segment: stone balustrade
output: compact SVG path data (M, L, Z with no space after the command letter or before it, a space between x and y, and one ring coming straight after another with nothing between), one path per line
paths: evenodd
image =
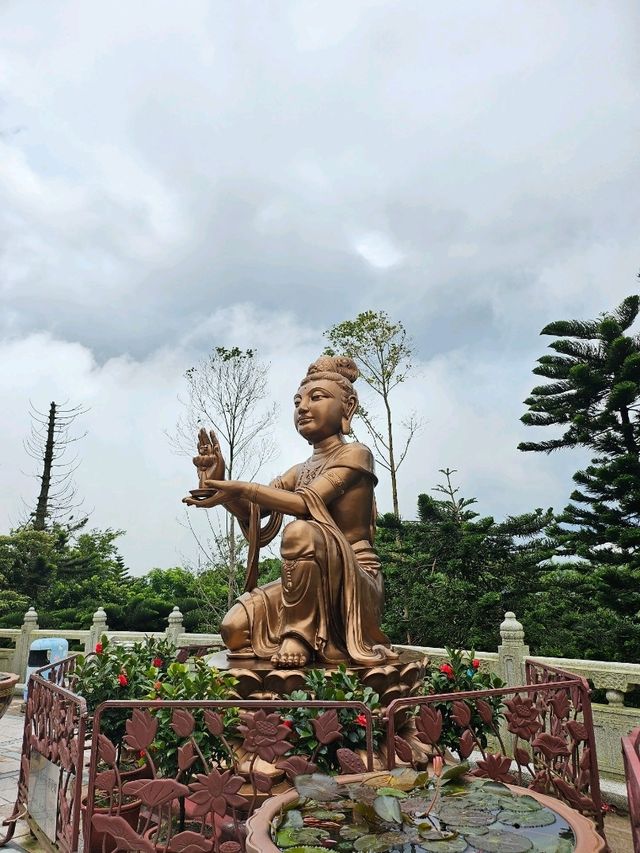
M507 612L499 628L501 642L496 652L476 651L482 671L497 673L509 686L525 683L525 662L527 658L576 673L589 680L596 689L605 689L607 702L593 705L594 726L596 731L598 758L601 774L622 781L624 774L620 742L622 737L640 724L640 708L625 707L625 693L640 685L640 664L531 656L525 640L523 627L512 612ZM84 630L39 629L36 610L30 607L25 615L21 628L0 628L0 637L11 640L12 648L0 648L0 671L10 671L25 675L29 648L34 639L54 636L64 638L88 652L93 650L101 635L105 633L115 642L130 643L141 640L146 636L167 636L177 645L212 645L223 649L223 643L219 634L188 633L184 631L182 614L176 606L169 615L165 632L110 631L106 613L101 606L94 614L91 626ZM401 646L426 653L435 666L448 659L445 648ZM21 692L24 685L18 685L16 690Z

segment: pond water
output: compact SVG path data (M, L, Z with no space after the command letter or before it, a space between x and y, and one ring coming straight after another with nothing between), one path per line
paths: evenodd
M283 853L326 853L329 849L343 853L491 853L570 853L575 850L575 836L565 819L529 795L515 793L502 784L484 780L440 780L411 770L402 769L377 775L360 783L340 784L333 778L316 774L295 780L300 799L287 808L272 825L272 840Z

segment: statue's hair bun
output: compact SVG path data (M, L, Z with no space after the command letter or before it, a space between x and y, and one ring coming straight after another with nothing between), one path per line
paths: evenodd
M339 374L352 383L358 378L359 372L356 364L354 360L345 356L335 356L323 355L310 365L307 372L308 376L318 373L328 373Z

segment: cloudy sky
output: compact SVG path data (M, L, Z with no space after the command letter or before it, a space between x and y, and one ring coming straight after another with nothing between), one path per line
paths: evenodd
M271 366L271 388L282 412L275 432L281 453L263 471L264 480L305 456L307 447L291 428L290 407L296 380L323 347L322 330L371 307L403 322L415 343L416 373L397 394L396 411L418 410L426 422L400 473L401 511L412 518L417 494L439 482L438 468L456 467L463 494L477 496L481 512L499 517L538 506L563 507L580 454L545 457L517 452L516 444L533 433L518 422L534 380L530 370L546 345L538 331L552 319L595 316L638 288L639 249L640 7L634 1L442 2L427 0L308 0L147 1L101 3L4 0L0 5L0 342L0 516L3 531L20 520L22 500L32 504L38 487L21 441L29 429L29 401L44 410L52 399L87 406L76 481L94 526L126 529L120 548L133 572L195 560L196 550L179 499L195 482L191 464L173 453L166 437L179 416L184 371L218 344L254 347ZM378 494L382 510L390 509L390 490L383 480Z

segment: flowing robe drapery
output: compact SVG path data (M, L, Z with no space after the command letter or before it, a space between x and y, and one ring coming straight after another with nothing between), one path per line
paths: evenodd
M350 544L336 523L325 503L316 492L312 481L295 489L305 502L308 512L305 522L315 528L324 544L322 560L285 561L281 579L243 594L237 601L245 610L251 646L256 657L269 658L277 651L284 635L299 636L326 663L349 660L362 665L377 665L397 657L379 626L383 602L383 582L379 560L369 539ZM316 475L326 474L333 468L352 468L375 480L371 455L368 450L365 456L355 453L354 445L343 445L330 455ZM371 541L373 536L375 518L372 506ZM289 611L296 617L289 619Z

